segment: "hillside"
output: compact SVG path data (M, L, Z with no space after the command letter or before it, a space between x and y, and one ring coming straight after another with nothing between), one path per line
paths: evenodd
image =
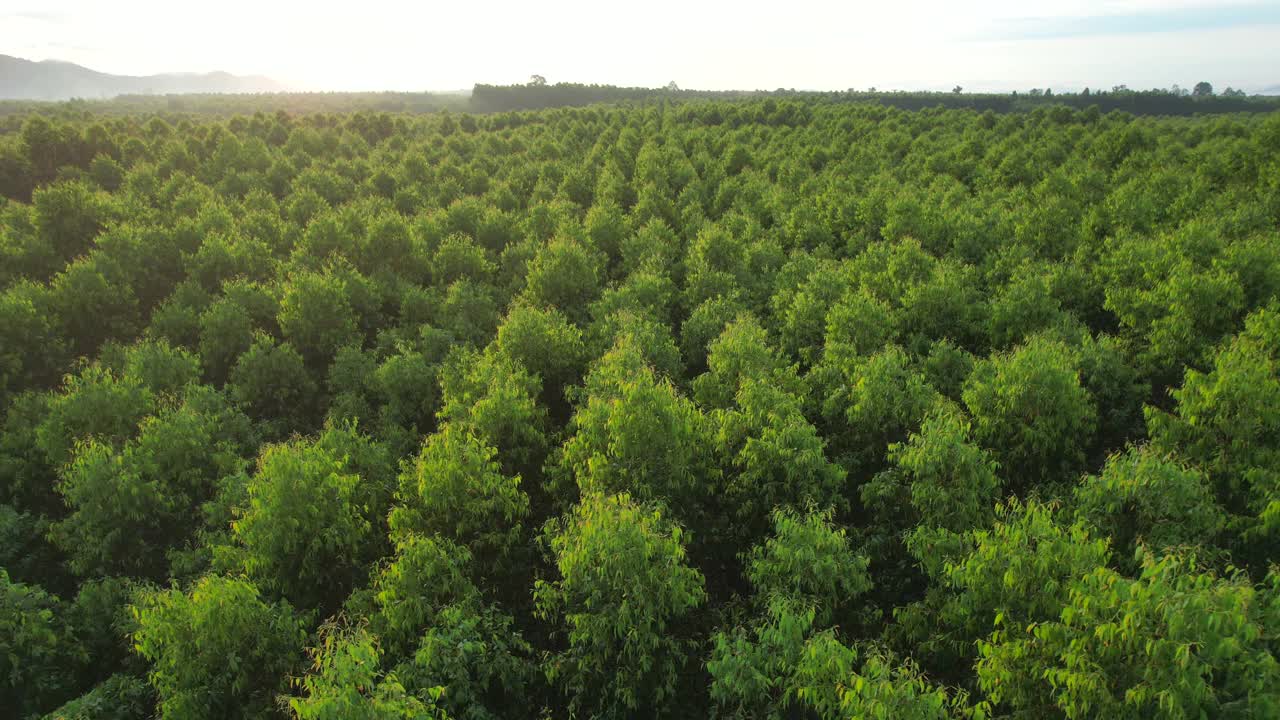
M223 72L200 73L177 73L142 76L130 76L107 74L68 62L49 60L37 62L0 54L0 99L43 100L63 100L73 98L103 98L126 94L246 93L277 92L285 89L278 82L261 76L238 76Z

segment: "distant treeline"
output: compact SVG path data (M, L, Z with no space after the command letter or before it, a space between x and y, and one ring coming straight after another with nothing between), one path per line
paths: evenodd
M907 110L916 110L936 107L1001 112L1025 111L1040 107L1061 105L1081 109L1096 105L1101 112L1124 111L1139 115L1190 115L1197 114L1280 110L1280 96L1192 96L1159 89L1140 91L1121 89L1111 91L1056 94L1049 92L995 94L991 93L864 91L822 92L787 89L748 91L715 91L628 87L560 83L502 86L476 84L472 92L470 108L473 112L496 112L514 110L531 110L602 103L634 102L658 99L725 99L780 97L825 100L833 102L872 102Z
M0 100L0 117L37 112L72 119L93 115L186 114L224 116L283 111L292 114L303 114L323 112L355 112L364 111L418 113L438 111L446 109L462 111L469 110L467 93L385 92L316 92L308 93L130 95L123 95L108 99L76 99L64 102Z
M1187 116L1197 114L1270 111L1280 109L1280 96L1205 95L1193 96L1162 89L1135 91L1122 88L1110 91L1063 93L1036 90L1029 93L898 92L873 90L820 92L789 89L742 91L685 90L674 87L654 88L559 83L499 86L476 84L471 94L411 92L129 95L103 100L78 99L61 102L0 100L0 133L16 130L24 116L34 113L70 120L107 115L154 115L174 119L184 116L225 116L280 112L291 114L377 112L417 114L444 110L461 112L488 113L582 106L603 103L642 103L668 100L687 101L781 98L832 103L875 103L908 111L932 108L965 109L1003 113L1059 106L1083 109L1096 106L1100 112L1123 111L1138 115Z

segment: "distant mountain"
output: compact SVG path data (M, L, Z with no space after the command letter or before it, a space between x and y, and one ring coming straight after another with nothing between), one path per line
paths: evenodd
M246 93L277 92L286 89L274 80L259 76L237 76L223 72L203 73L181 73L140 76L114 75L95 71L73 63L51 60L37 62L0 54L0 99L49 100L63 100L73 98L108 98L124 94Z

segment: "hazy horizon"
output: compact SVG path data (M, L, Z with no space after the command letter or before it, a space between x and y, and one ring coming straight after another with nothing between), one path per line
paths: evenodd
M695 4L663 0L621 9L578 0L557 0L536 5L499 2L482 6L406 7L384 0L353 4L226 1L215 11L198 11L155 0L103 4L80 0L7 0L0 10L0 52L34 60L66 60L106 73L129 75L214 71L267 76L294 90L458 90L480 83L519 84L535 73L556 81L655 87L673 81L684 87L704 89L949 89L957 84L970 91L1101 88L1124 84L1136 89L1211 82L1218 91L1230 86L1256 92L1280 85L1280 2L1093 0L1034 3L982 0L967 5L911 0L888 4L855 2L836 7L814 0L777 4L710 2Z

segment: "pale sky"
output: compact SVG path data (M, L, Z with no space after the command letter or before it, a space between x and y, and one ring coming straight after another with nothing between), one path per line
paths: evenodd
M591 0L508 1L276 0L0 0L0 53L32 59L62 59L116 74L212 71L266 75L298 90L440 90L469 88L475 83L523 83L535 72L555 81L657 86L675 80L681 87L707 89L949 89L956 84L971 90L1108 88L1123 83L1137 89L1210 81L1219 91L1230 85L1255 92L1280 86L1280 0L951 0L884 0L880 2L821 0L647 0L625 3Z

